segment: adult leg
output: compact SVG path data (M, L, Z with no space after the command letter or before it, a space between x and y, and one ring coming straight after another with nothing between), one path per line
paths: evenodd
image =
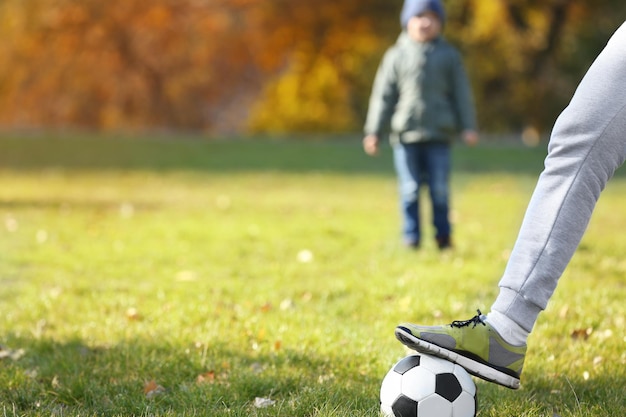
M582 80L569 105L561 114L554 127L544 168L528 207L515 245L500 284L500 292L491 310L502 314L530 333L539 313L544 310L555 289L559 279L574 253L587 227L596 203L607 182L626 158L626 53L626 23L614 35Z

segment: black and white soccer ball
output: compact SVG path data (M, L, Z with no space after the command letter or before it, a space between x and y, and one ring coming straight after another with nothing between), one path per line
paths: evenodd
M476 386L467 371L458 365L446 360L424 354L408 356L402 359L393 366L383 379L380 393L381 413L387 417L475 417L477 410Z

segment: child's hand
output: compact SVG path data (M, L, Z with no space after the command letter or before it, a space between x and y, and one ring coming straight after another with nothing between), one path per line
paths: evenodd
M479 137L477 132L472 130L466 130L462 132L462 137L465 143L469 146L473 146L477 144L479 140Z
M371 156L376 156L379 151L379 139L377 135L373 134L369 134L363 138L362 142L365 153Z

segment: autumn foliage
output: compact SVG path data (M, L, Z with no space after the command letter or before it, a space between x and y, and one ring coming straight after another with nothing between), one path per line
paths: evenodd
M0 8L0 124L6 128L47 128L70 127L109 130L161 129L230 132L360 131L373 76L382 53L396 38L400 30L398 16L402 0L321 0L311 1L276 0L3 0ZM481 125L485 129L511 130L530 125L546 128L565 104L580 77L619 23L625 9L622 0L583 2L563 0L447 0L448 18L444 34L463 51L476 95Z

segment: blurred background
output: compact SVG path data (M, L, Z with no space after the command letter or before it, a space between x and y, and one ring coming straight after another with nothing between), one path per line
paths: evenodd
M400 34L399 14L402 0L0 0L0 130L83 129L97 131L135 131L198 132L221 135L305 133L360 133L374 74L384 52ZM482 132L545 134L571 96L581 77L608 39L626 17L626 2L621 0L444 0L448 16L444 32L447 39L461 50L472 82Z

